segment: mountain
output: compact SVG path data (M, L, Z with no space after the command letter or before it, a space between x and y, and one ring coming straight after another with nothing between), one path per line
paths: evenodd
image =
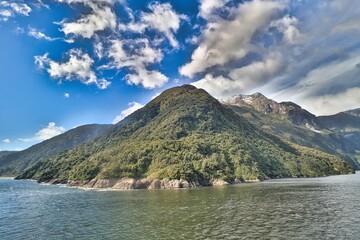
M334 115L326 116L320 116L319 119L323 125L334 132L339 136L340 136L340 140L342 144L350 154L354 155L355 159L360 163L360 109L355 109L348 111L339 113Z
M16 152L17 151L0 151L0 159L2 157Z
M360 108L358 109L352 110L344 112L341 112L337 114L328 116L320 116L319 119L324 125L326 127L332 130L342 132L347 132L360 131Z
M356 155L360 149L360 137L359 132L349 132L345 133L345 126L349 129L359 129L360 121L359 115L356 115L357 111L342 113L333 116L321 117L317 117L313 114L303 109L295 103L289 102L283 102L279 103L273 100L267 98L258 92L252 95L241 95L232 97L221 102L230 107L236 112L266 132L300 145L318 149L325 152L336 155L346 160L357 169L360 167L359 162L360 158Z
M21 173L28 167L33 164L37 162L48 158L56 155L64 151L72 148L78 145L96 138L103 134L112 125L101 125L94 124L90 125L86 125L75 128L55 137L35 145L25 150L1 156L0 157L0 176L12 176L17 175Z
M319 120L316 116L302 108L296 104L291 102L285 102L279 103L271 99L269 99L260 93L256 93L251 95L244 95L234 96L222 102L225 104L244 108L253 109L264 114L281 116L283 118L287 118L293 123L297 125L301 125L306 126L311 129L315 130L323 128Z
M84 184L91 187L122 187L143 188L152 187L158 181L166 179L181 181L186 185L204 185L215 184L219 181L231 182L282 177L310 177L353 172L353 168L338 157L313 149L297 145L283 140L256 127L243 117L236 113L229 107L223 105L205 91L188 85L167 90L149 103L143 108L135 112L111 128L102 136L94 140L69 150L59 155L33 165L17 178L31 178L39 181Z

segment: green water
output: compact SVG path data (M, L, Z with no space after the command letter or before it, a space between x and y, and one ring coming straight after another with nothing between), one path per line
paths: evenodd
M112 192L98 191L87 191L57 186L40 185L35 182L0 179L0 239L165 239L360 239L360 176L353 175L311 179L285 179L253 184L219 187L208 187L186 190L137 190Z

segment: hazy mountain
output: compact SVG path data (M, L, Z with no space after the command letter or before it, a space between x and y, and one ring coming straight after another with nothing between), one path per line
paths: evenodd
M19 174L32 164L58 154L64 151L83 143L96 138L103 134L112 125L101 125L93 124L91 125L86 125L75 128L55 137L35 145L25 150L1 156L0 157L0 176L13 176Z
M297 176L320 176L353 172L352 167L339 158L314 149L304 147L281 140L277 137L261 130L228 107L221 104L204 90L200 90L192 86L183 86L167 90L148 104L143 108L135 112L113 127L99 138L34 165L18 178L33 178L43 182L57 179L62 182L69 180L114 179L128 177L138 179L144 178L153 179L182 179L203 184L220 179L232 182L236 180L245 180Z
M324 126L330 129L335 131L346 132L360 131L360 108L358 109L352 110L344 112L341 112L337 114L328 116L320 116L319 119Z
M251 95L241 95L232 97L227 100L222 101L223 104L231 106L233 110L250 121L258 127L267 132L278 136L289 141L305 146L315 148L338 156L346 160L355 167L359 169L358 159L358 151L360 151L360 137L359 132L346 132L346 129L351 130L358 129L360 122L359 111L352 111L338 114L333 116L317 117L294 103L290 102L277 103L276 101L267 98L263 95L258 93Z
M2 157L16 152L17 151L0 151L0 159Z

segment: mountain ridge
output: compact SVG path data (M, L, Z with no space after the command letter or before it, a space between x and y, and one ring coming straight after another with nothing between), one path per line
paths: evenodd
M111 125L89 124L77 127L57 136L34 145L22 151L14 152L0 157L0 175L7 176L12 176L20 174L24 170L31 165L39 161L58 154L65 150L72 148L82 143L93 139L99 136L107 130Z
M107 132L95 140L66 151L59 155L33 165L17 178L31 178L39 181L74 182L79 181L83 184L106 179L136 179L149 179L153 182L160 179L182 180L195 185L204 185L221 180L230 183L238 181L266 179L275 177L308 176L320 176L353 172L352 168L339 158L314 149L301 146L285 141L274 135L265 132L249 122L246 118L236 113L229 107L225 106L202 89L198 89L193 86L187 85L166 90L143 108L138 110L110 128Z
M246 117L256 125L275 135L293 142L306 146L315 148L338 156L345 159L359 170L360 150L360 120L359 113L360 109L351 110L346 112L341 112L337 114L328 116L317 116L303 109L298 105L292 102L285 102L277 103L276 101L266 98L263 94L256 93L251 95L245 95L233 96L227 100L223 100L222 103L233 107L233 110ZM261 101L258 100L260 95Z

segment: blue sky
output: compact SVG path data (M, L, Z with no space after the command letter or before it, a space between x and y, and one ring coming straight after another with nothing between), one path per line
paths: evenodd
M313 1L309 0L261 0L239 1L234 0L162 1L110 0L46 0L10 1L0 1L0 150L22 149L68 130L76 126L89 123L116 123L133 111L141 107L166 88L187 83L203 88L217 98L225 98L239 94L248 94L258 91L278 101L293 101L317 115L332 114L337 112L360 107L360 5L348 0Z

